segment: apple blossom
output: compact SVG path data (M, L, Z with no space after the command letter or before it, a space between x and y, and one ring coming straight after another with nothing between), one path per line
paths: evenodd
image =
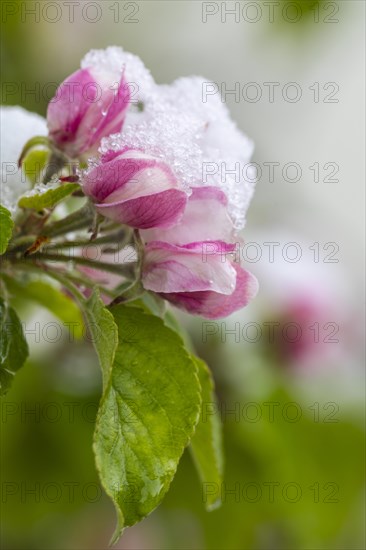
M111 152L103 155L99 164L85 173L83 180L83 187L85 194L93 198L97 211L106 217L120 223L129 225L135 228L168 227L177 222L182 215L188 198L186 192L179 188L177 179L168 164L137 149L126 148L119 151Z
M102 138L121 131L128 113L132 104L145 103L153 94L154 82L150 73L138 57L117 47L109 47L104 50L92 50L83 58L80 69L65 80L58 89L55 96L49 105L47 117L50 137L57 147L67 155L72 158L92 156L96 154Z
M153 241L146 246L142 276L143 285L148 290L155 292L178 307L183 309L193 314L197 314L212 319L224 317L247 305L257 292L258 286L256 278L233 261L225 257L235 252L235 244L230 245L219 241L206 243L193 243L181 246L176 246L165 242Z
M212 319L223 317L244 306L256 295L258 285L255 277L235 262L236 244L232 243L234 236L234 227L227 211L227 199L225 193L215 186L193 188L182 219L174 227L167 229L152 229L140 232L142 239L147 243L145 251L142 281L145 288L157 293L175 305L190 312Z
M159 240L168 242L177 245L183 245L189 243L201 241L214 241L216 240L228 242L232 241L234 237L234 228L227 209L228 202L225 193L217 187L213 186L193 187L183 216L177 224L170 228L164 229L152 229L141 232L141 236L146 242Z
M93 447L101 483L116 505L118 523L112 543L117 541L124 528L133 525L157 506L170 485L182 453L189 443L202 478L221 481L223 472L217 421L201 425L200 412L202 401L214 399L212 379L206 365L185 348L172 319L156 317L162 315L161 298L190 313L213 319L224 317L247 305L257 292L258 280L239 263L237 233L244 227L246 211L254 189L254 180L246 177L253 146L250 140L237 128L219 97L203 96L205 80L198 77L181 78L169 86L157 85L140 60L119 47L90 51L81 62L81 68L62 83L47 110L48 133L43 118L5 110L6 134L4 161L23 163L28 176L37 162L43 179L30 190L21 188L19 172L4 170L10 177L1 190L5 200L0 209L1 240L0 307L2 333L0 393L7 391L15 372L27 361L28 349L21 322L9 301L19 288L21 297L39 302L82 335L84 328L95 348L102 370L103 392L97 417ZM138 499L128 499L132 486L137 487ZM43 280L44 276L57 282L57 288ZM27 141L21 149L18 140L19 134ZM219 503L216 497L207 504L212 508ZM202 446L209 452L202 463Z
M116 75L101 68L80 69L67 78L59 87L54 98L48 105L47 118L50 138L53 143L70 158L75 158L96 152L102 138L120 130L122 127L130 99L130 92L121 66L122 73L116 82Z

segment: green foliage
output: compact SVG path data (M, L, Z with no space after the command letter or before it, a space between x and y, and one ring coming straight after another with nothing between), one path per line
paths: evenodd
M84 329L83 317L80 309L73 299L57 288L41 280L34 280L20 284L14 279L6 275L2 275L8 291L15 297L17 301L22 300L28 300L36 302L43 307L47 309L62 321L69 326L73 336L77 339L82 338Z
M33 185L40 182L40 178L50 156L48 150L31 150L27 155L24 160L23 164L23 168L26 176Z
M185 350L178 335L165 326L162 320L137 308L118 305L111 309L118 328L118 344L112 369L104 390L96 425L94 444L97 466L103 486L116 505L118 522L113 541L117 541L124 527L133 525L149 514L161 502L174 476L179 460L193 433L198 420L200 403L200 387L197 375L197 367Z
M101 300L99 290L95 289L92 295L85 303L85 307L84 311L91 337L98 356L103 378L103 387L105 388L110 377L110 373L113 363L118 341L118 330L113 317L109 310L105 307L103 301Z
M214 384L212 376L206 364L202 360L192 357L198 369L198 374L202 391L202 409L199 423L197 425L195 433L192 439L190 448L198 471L201 479L203 483L213 484L217 485L222 483L223 479L223 461L221 423L220 417L218 413L218 406L214 391ZM210 511L221 504L219 493L208 492L205 504Z
M66 183L58 187L49 189L43 193L30 195L30 196L22 196L18 202L18 207L26 209L33 209L37 211L40 211L46 208L49 209L54 207L60 202L79 189L81 187L75 183Z
M0 394L4 394L8 389L17 370L22 367L28 355L28 346L23 334L21 323L14 310L10 307L0 298Z
M4 254L7 248L10 237L11 239L14 224L10 213L4 206L0 205L0 255Z

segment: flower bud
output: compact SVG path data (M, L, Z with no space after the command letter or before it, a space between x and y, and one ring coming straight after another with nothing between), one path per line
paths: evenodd
M209 241L219 241L232 242L234 235L234 230L233 223L228 214L227 207L228 202L225 193L217 187L213 186L200 186L191 188L191 193L184 214L178 223L173 227L166 229L153 229L141 232L141 235L145 242L158 241L162 241L177 245L183 245L194 242Z
M97 211L104 216L118 222L135 228L144 229L155 227L169 227L178 222L184 211L187 200L187 194L179 188L177 179L167 163L137 149L126 148L120 151L111 151L102 156L101 163L87 172L83 179L83 191L94 200Z
M93 67L78 70L66 79L58 88L55 96L48 105L47 116L49 135L55 146L71 158L85 157L96 153L102 138L121 131L130 100L130 92L124 76L113 71L99 69Z
M224 317L245 306L257 294L258 286L256 278L227 257L235 251L235 245L229 245L220 241L195 243L182 246L177 246L162 242L156 241L150 243L146 246L142 278L145 289L153 291L176 306L189 312L211 319Z

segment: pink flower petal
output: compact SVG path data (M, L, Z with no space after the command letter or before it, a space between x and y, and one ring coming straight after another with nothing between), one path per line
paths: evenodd
M145 154L141 150L125 149L116 154L104 155L101 163L83 176L83 189L86 195L91 196L96 203L96 208L101 214L118 222L142 229L157 227L166 228L179 222L187 203L187 194L178 187L177 179L168 165L160 160Z
M106 84L103 90L102 103L94 107L92 115L88 121L88 127L84 127L83 130L90 131L90 135L89 142L85 144L85 149L96 149L100 144L102 138L121 131L130 101L130 93L128 84L122 75L116 91L112 90L113 82L109 80ZM99 122L95 127L95 121Z
M225 317L246 306L255 296L258 290L258 281L253 275L236 264L232 264L237 273L236 286L234 292L230 295L226 295L211 291L197 292L173 293L160 293L161 297L169 301L175 306L188 312L194 314L210 319L217 319Z
M85 174L83 178L83 187L85 194L89 195L97 202L117 202L129 198L146 195L173 188L177 188L177 180L168 165L159 160L140 151L128 149L120 152L111 152L110 156L103 155L101 164L97 166ZM116 193L116 198L108 198Z
M122 76L117 89L113 90L114 75L109 73L101 75L94 71L87 69L82 69L74 73L63 82L57 90L55 98L49 103L47 116L50 138L59 148L72 158L78 157L85 153L91 154L96 151L100 144L102 138L121 130L130 101L130 93L126 82Z
M183 213L187 199L186 193L177 189L169 189L162 192L125 200L114 203L105 203L96 204L96 209L103 215L117 222L128 225L135 228L145 229L153 227L167 227L177 222Z
M236 280L236 273L230 262L223 254L211 254L205 257L202 253L202 243L195 243L188 247L179 247L161 242L154 242L146 246L143 273L143 284L146 289L159 293L209 291L214 291L226 294L231 294L235 288Z
M55 97L49 102L47 113L47 118L49 133L50 137L59 148L63 150L72 158L76 156L83 145L82 138L78 133L79 127L92 101L96 100L97 89L93 86L89 86L88 93L89 101L86 101L84 97L88 84L94 82L89 70L83 69L75 72L62 83L57 90Z
M179 223L173 227L163 231L151 230L142 233L142 238L147 242L158 240L169 242L179 245L183 245L192 242L214 240L232 241L233 235L233 225L227 211L227 202L226 195L217 187L208 186L204 187L191 188L193 189L183 216Z

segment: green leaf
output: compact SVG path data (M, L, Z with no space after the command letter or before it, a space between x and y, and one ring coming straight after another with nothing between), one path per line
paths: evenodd
M105 388L109 380L116 350L118 343L118 330L112 314L105 306L100 297L99 289L95 289L89 299L85 301L85 309L84 313L87 320L88 327L91 334L92 340L98 356L101 367L103 379L103 387Z
M44 147L49 150L52 150L52 144L49 138L44 136L36 136L28 140L24 146L20 156L18 162L19 167L22 166L24 160L33 148L40 146Z
M40 211L46 208L52 208L67 197L80 188L79 184L73 183L66 183L58 187L49 189L43 193L26 196L21 197L18 202L18 206L22 208L34 209L35 210Z
M9 211L4 207L0 204L0 255L4 254L7 248L9 241L11 237L14 224Z
M166 310L164 317L164 324L174 331L178 333L178 334L182 339L187 350L191 353L195 350L194 349L189 333L175 317L170 310ZM194 356L192 359L194 360Z
M180 458L193 433L199 417L200 403L200 387L195 364L185 350L181 340L177 334L165 326L161 319L135 307L118 305L111 308L118 329L119 341L110 377L102 398L97 420L94 441L94 449L98 471L105 490L115 503L118 520L113 542L117 541L125 527L133 525L149 514L162 500L173 478Z
M144 303L147 308L155 315L159 317L164 318L166 311L166 302L161 297L156 294L152 292L145 292L141 299Z
M33 150L29 152L24 160L23 167L26 176L33 185L40 182L40 177L46 165L50 155L49 151L43 150Z
M193 357L198 369L198 373L202 391L202 409L200 419L193 437L191 441L190 449L202 483L214 489L220 488L222 483L223 471L222 429L218 406L214 390L214 382L210 371L206 364L200 359ZM208 510L212 510L221 505L220 494L219 490L209 491L205 492L206 496L205 504Z
M34 301L50 311L68 326L71 333L77 340L83 337L84 327L83 317L79 307L74 300L65 294L59 289L43 281L39 280L21 284L12 278L3 274L2 277L9 292L17 299Z
M0 394L4 394L9 388L17 370L23 365L28 356L28 346L24 337L21 323L14 310L10 307L0 298Z

